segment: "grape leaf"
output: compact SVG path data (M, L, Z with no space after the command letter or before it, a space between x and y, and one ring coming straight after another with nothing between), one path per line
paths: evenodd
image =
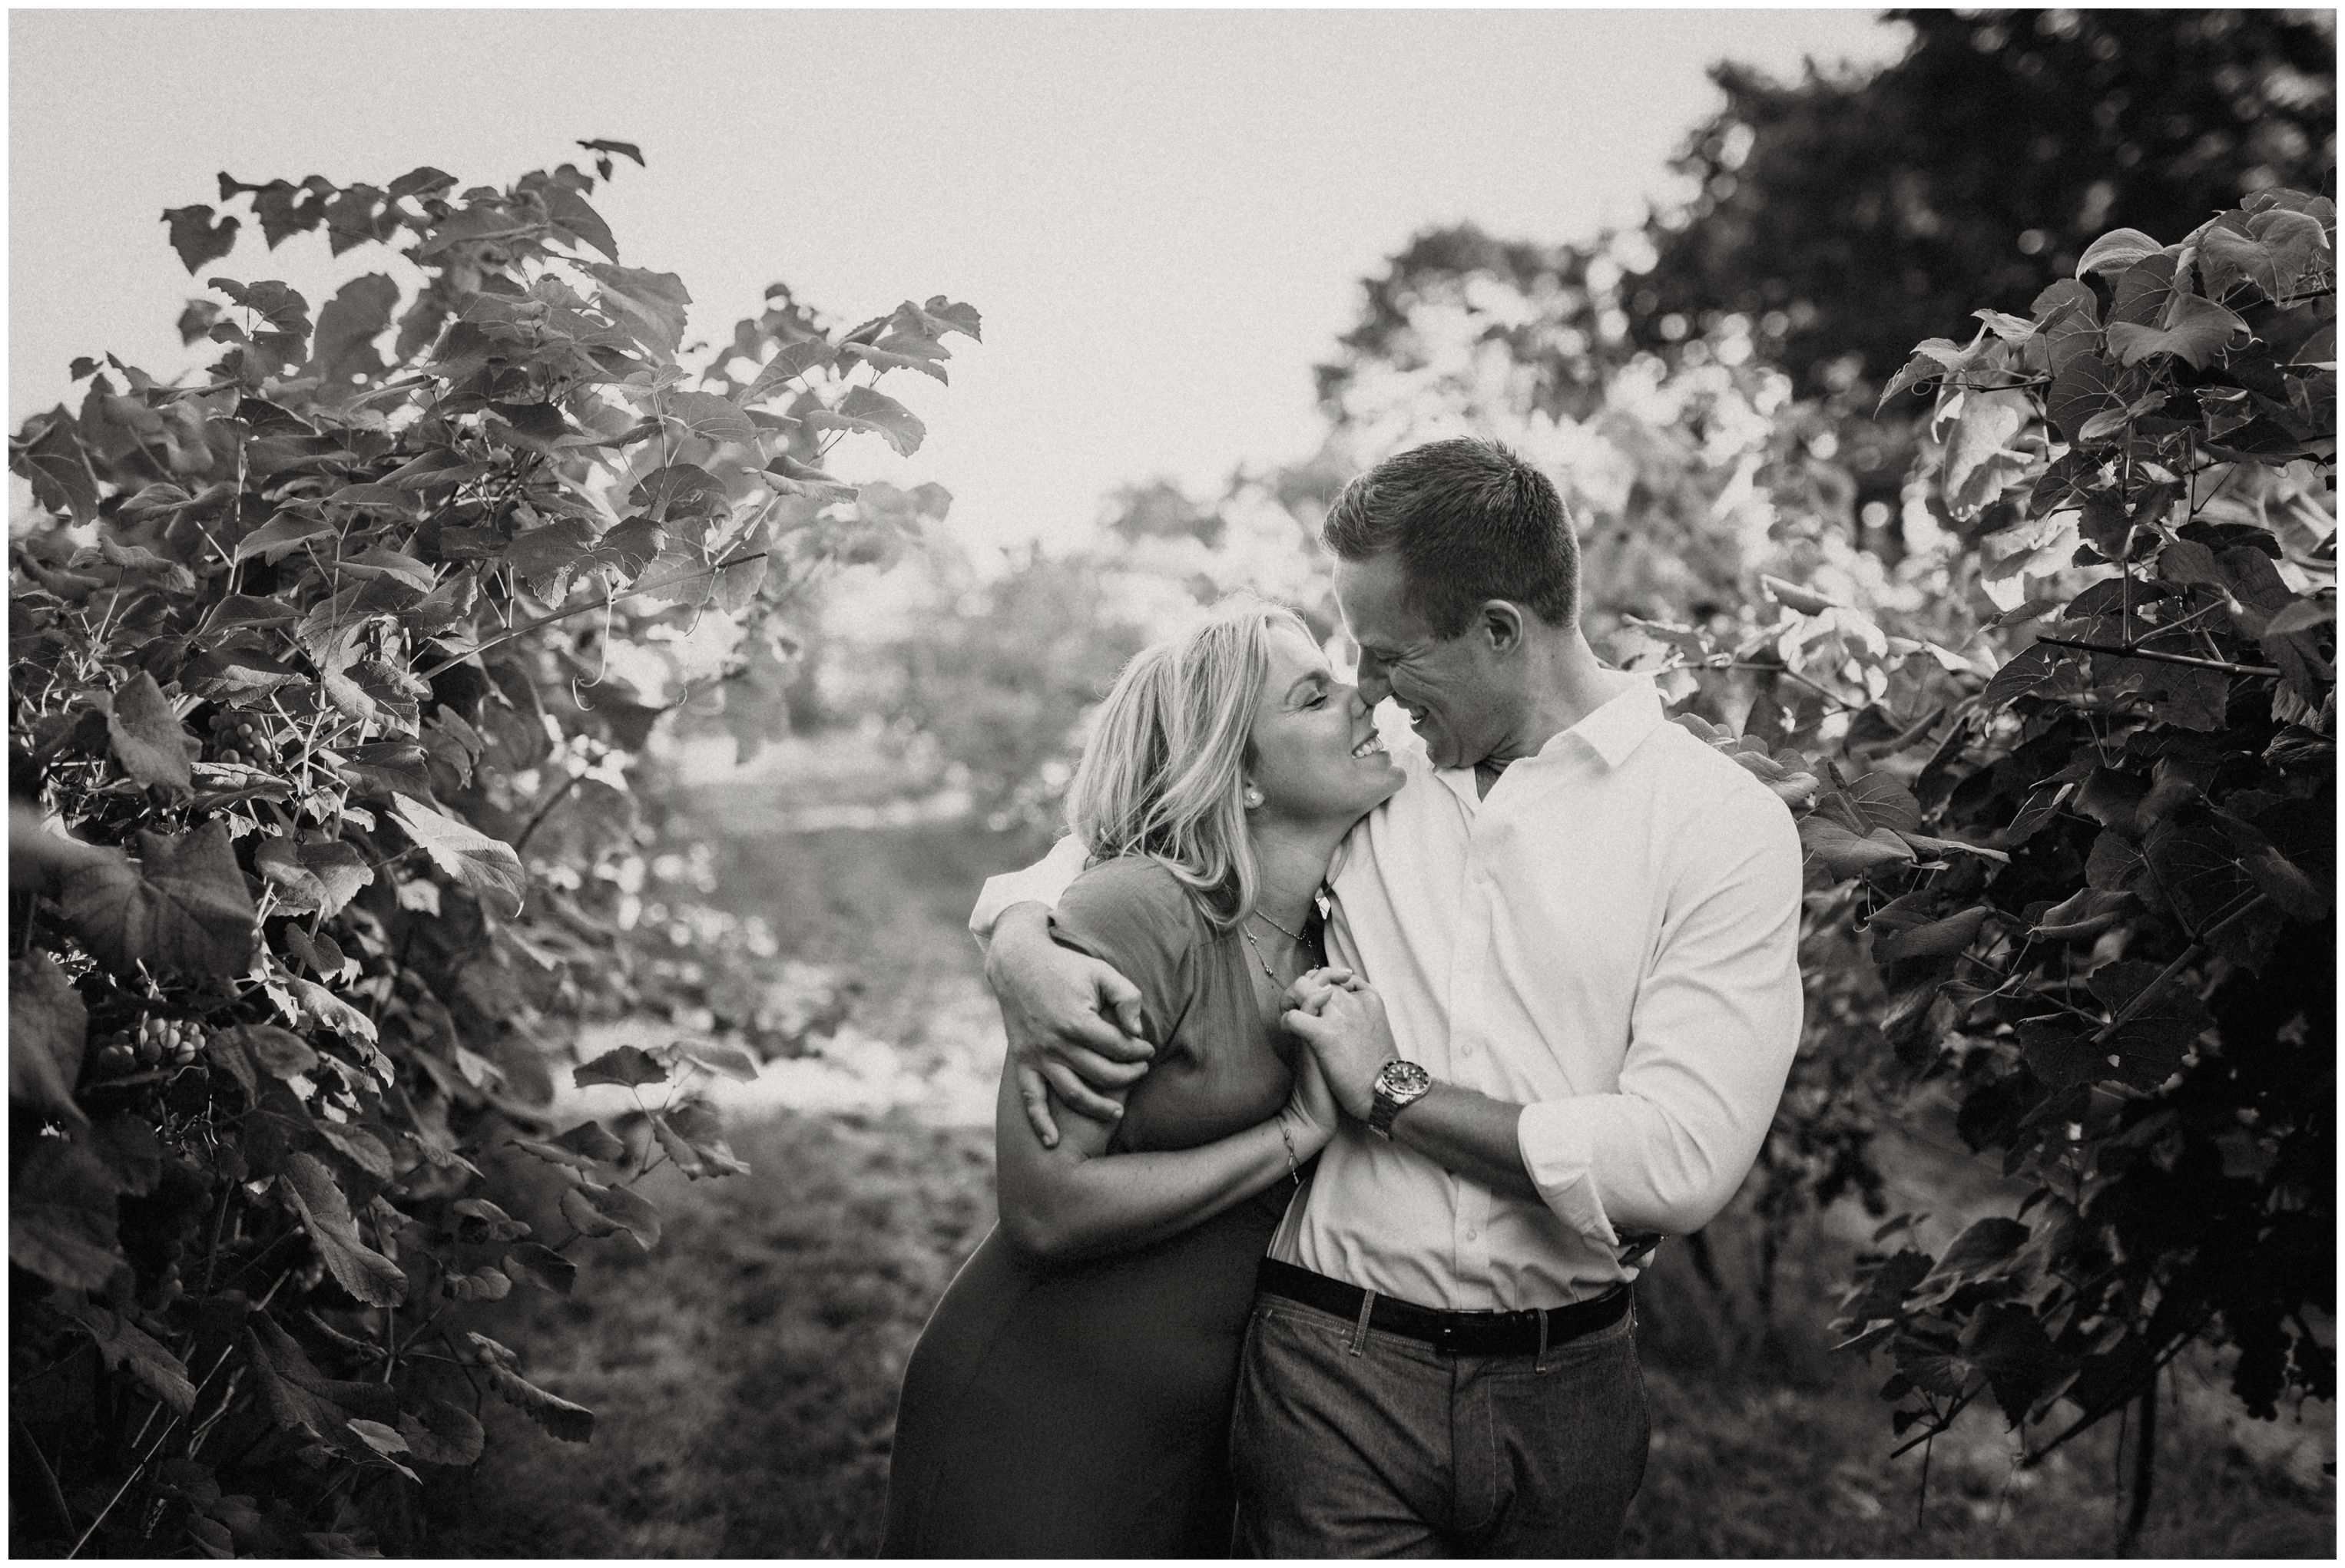
M636 144L597 138L578 140L576 144L591 151L624 156L636 163L639 167L648 167Z
M1876 964L1915 958L1943 957L1964 951L1974 939L1991 911L1985 906L1976 906L1939 920L1883 935L1873 943L1873 955Z
M287 1079L314 1071L319 1063L318 1054L307 1043L289 1030L271 1025L253 1024L219 1031L215 1038L243 1050L254 1064L273 1077Z
M208 286L228 295L235 305L249 310L260 319L259 327L249 339L253 346L269 352L285 364L299 364L307 359L311 326L305 297L279 281L267 280L246 285L227 278L208 278Z
M552 1435L563 1442L585 1442L591 1440L595 1418L591 1411L550 1393L522 1377L517 1371L517 1358L509 1348L473 1330L465 1333L474 1351L475 1357L502 1397L520 1409Z
M580 266L601 285L596 298L610 316L664 361L672 359L685 330L690 295L677 275L624 268L613 264L586 262Z
M2062 1014L2019 1020L2015 1027L2023 1059L2033 1073L2049 1087L2059 1089L2092 1082L2110 1073L2106 1062L2107 1053L2096 1047L2075 1019Z
M1980 694L1980 704L1990 710L2002 706L2053 679L2059 652L2046 644L2034 643L2017 654L1999 669Z
M398 1418L398 1394L390 1384L329 1379L317 1369L299 1344L266 1313L255 1313L247 1320L245 1346L273 1419L288 1430L305 1430L323 1441L346 1449L355 1439L347 1432L352 1418L388 1422Z
M808 428L879 433L897 453L908 456L917 450L925 438L925 427L909 410L887 396L859 385L851 388L837 410L810 410L803 418Z
M2107 343L2126 367L2135 366L2153 353L2171 353L2186 360L2195 369L2204 369L2234 344L2246 341L2250 332L2245 321L2223 306L2192 294L2177 294L2164 327L2156 329L2128 322L2114 322L2107 330Z
M675 391L665 395L665 412L691 435L719 442L729 442L756 450L757 430L737 405L724 398L706 392Z
M2198 255L2198 269L2209 292L2218 298L2228 295L2238 283L2246 282L2259 290L2267 299L2279 299L2282 292L2276 258L2269 247L2249 234L2228 228L2218 221L2200 235Z
M96 519L98 500L95 481L74 420L59 407L37 435L15 451L14 463L25 476L41 504L58 516L70 515L76 523L90 523Z
M133 1323L127 1316L90 1302L77 1302L66 1309L90 1333L108 1371L125 1367L166 1404L184 1416L192 1410L196 1391L184 1363L164 1345Z
M676 1055L722 1076L741 1082L756 1081L760 1070L757 1059L740 1047L710 1041L678 1039L672 1048Z
M362 1242L344 1194L327 1168L310 1154L297 1152L289 1157L280 1180L311 1238L329 1273L349 1294L371 1306L396 1306L405 1300L407 1279L395 1264Z
M744 407L755 404L785 384L837 362L838 351L826 340L817 338L786 345L736 400Z
M614 262L620 260L615 239L604 220L578 193L558 183L549 182L536 187L536 193L543 202L553 223Z
M469 1465L481 1458L484 1444L483 1429L472 1413L446 1400L434 1397L427 1401L421 1413L401 1411L398 1430L406 1442L408 1451L418 1462L446 1465Z
M2133 1016L2093 1041L2103 1056L2094 1076L2117 1078L2142 1088L2154 1088L2182 1066L2183 1057L2198 1037L2211 1022L2201 1001L2188 991L2169 987ZM2126 961L2106 966L2093 974L2086 985L2116 1014L2122 1013L2146 987L2156 981L2161 966L2147 962Z
M939 337L946 331L959 332L975 340L981 340L981 319L976 309L964 303L951 301L940 295L930 297L921 307L911 307L909 302L898 309L913 311L924 330Z
M606 1229L598 1233L609 1234L623 1230L645 1251L655 1248L661 1237L661 1223L657 1209L630 1188L582 1181L563 1193L562 1210L576 1223L581 1210L597 1217Z
M2162 252L2141 258L2119 276L2107 322L2109 329L2122 323L2148 327L2162 319L2177 289L2177 259Z
M117 1274L130 1267L118 1248L116 1185L109 1172L86 1144L77 1139L36 1138L9 1182L9 1256L13 1263L58 1285L96 1292L107 1290Z
M299 848L300 862L317 880L321 887L320 914L323 919L333 919L360 891L374 880L374 869L353 845L339 840L325 840L302 844Z
M2019 1253L2030 1236L2029 1227L2016 1220L1996 1217L1976 1220L1958 1236L1916 1288L1916 1306L1934 1305L1949 1297L1963 1285L2000 1278L2017 1268Z
M2095 416L2123 403L2117 394L2117 369L2096 354L2086 352L2072 355L2056 373L2046 399L2048 411L2055 424L2071 443L2081 442L2086 423Z
M1912 851L1885 829L1878 835L1859 835L1841 824L1813 813L1798 820L1798 832L1807 859L1822 867L1831 880L1838 881L1893 865L1911 865L1914 858Z
M2074 1361L2056 1349L2035 1312L2021 1303L1995 1303L1984 1308L1964 1330L1961 1343L1963 1355L1984 1372L2002 1412L2014 1427L2073 1380Z
M2031 941L2073 941L2094 936L2133 914L2139 907L2138 901L2130 891L2108 890L2087 886L2044 912L2026 935ZM2115 836L2105 833L2104 838Z
M1944 484L1947 504L1960 515L1973 515L1998 495L2005 482L2025 464L2010 446L2034 415L2028 394L2016 390L1964 392L1960 415L1947 445L1944 464Z
M776 490L785 494L807 496L821 502L852 500L859 493L856 485L842 481L823 470L799 461L786 453L777 457L764 470Z
M691 1102L651 1117L654 1137L688 1179L749 1174L749 1168L734 1155L722 1135L721 1125L714 1112L702 1104Z
M225 823L216 819L176 840L141 832L139 863L92 863L68 873L60 899L66 920L90 952L117 974L132 975L141 961L151 970L227 976L243 973L249 964L258 915L234 856Z
M82 1124L87 1119L71 1095L80 1077L86 1039L87 1013L77 990L47 954L36 949L9 964L9 1024L10 1098L44 1116L71 1124Z
M647 518L636 517L614 526L599 538L590 554L593 562L614 569L631 583L659 553L665 542L665 531Z
M309 913L320 908L323 896L323 886L300 863L297 846L289 837L274 836L262 843L254 852L254 865L267 884L276 890L277 908L289 913Z
M628 506L650 515L655 521L670 522L695 517L713 517L730 511L730 501L723 484L705 469L689 463L668 464L649 473L629 491Z
M393 794L393 814L415 843L423 848L440 868L482 895L484 903L509 919L519 914L527 886L527 876L513 848L406 794Z
M541 1286L560 1295L570 1295L578 1270L574 1262L550 1248L535 1242L523 1242L507 1253L505 1260L506 1272L516 1277L525 1276Z
M337 1033L372 1045L378 1040L378 1031L370 1017L322 986L279 969L278 979L296 999L304 1014L316 1023Z
M208 263L227 256L233 248L240 220L230 215L213 222L214 209L206 204L165 210L161 218L169 226L169 241L191 276Z
M310 369L320 376L324 387L342 391L358 383L381 377L389 369L372 344L388 327L399 297L397 286L388 276L376 272L349 281L320 309L312 339Z
M406 741L384 741L360 745L334 764L336 774L355 792L371 798L381 799L401 793L421 796L430 794L430 781L424 749L417 743Z
M2074 277L2080 278L2096 272L2122 272L2147 258L2158 254L2164 248L2155 239L2137 229L2122 228L2098 238L2079 256Z
M239 541L235 558L239 563L259 554L272 562L309 541L332 537L337 531L323 520L289 511L280 511Z
M126 771L143 786L165 785L180 792L192 792L191 754L200 750L172 710L151 674L142 670L113 692L107 720L110 749Z
M927 339L896 333L874 344L851 343L842 347L841 353L872 366L875 375L897 369L912 369L949 385L949 373L935 360L950 357L940 346Z
M638 1047L622 1045L576 1067L573 1078L577 1087L604 1084L634 1087L662 1083L667 1080L667 1068Z
M577 519L563 517L519 535L503 550L502 558L538 592L544 595L586 559L594 546L594 535L587 524Z

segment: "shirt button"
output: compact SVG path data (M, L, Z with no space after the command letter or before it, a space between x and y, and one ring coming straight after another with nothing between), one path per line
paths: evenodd
M1471 1057L1474 1054L1476 1047L1469 1042L1460 1044L1459 1050L1460 1057Z
M1478 1228L1468 1228L1466 1238L1468 1242L1477 1241L1480 1234Z

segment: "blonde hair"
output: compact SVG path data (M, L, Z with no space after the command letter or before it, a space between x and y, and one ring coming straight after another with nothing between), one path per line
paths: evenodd
M1269 671L1272 628L1289 626L1315 642L1301 618L1281 607L1256 602L1218 612L1193 630L1161 641L1135 654L1122 673L1101 708L1068 794L1068 824L1095 862L1138 855L1162 864L1188 887L1216 930L1233 926L1254 908L1259 877L1245 821L1244 769L1252 759L1251 725L1255 702Z

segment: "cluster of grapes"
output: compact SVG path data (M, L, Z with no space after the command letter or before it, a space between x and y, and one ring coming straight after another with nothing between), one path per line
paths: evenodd
M204 1041L203 1027L193 1021L145 1018L135 1036L116 1038L99 1048L95 1064L100 1072L116 1077L140 1067L154 1068L168 1064L178 1067L190 1065L197 1059Z
M235 764L251 764L261 761L266 754L267 732L252 719L239 718L224 723L218 727L218 748L215 755L219 763Z
M186 1292L179 1267L186 1252L184 1243L173 1238L163 1245L164 1267L142 1292L143 1304L152 1310L163 1310L177 1302Z

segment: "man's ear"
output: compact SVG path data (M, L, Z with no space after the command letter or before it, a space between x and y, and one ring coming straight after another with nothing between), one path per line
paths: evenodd
M1489 600L1481 606L1479 627L1494 651L1501 653L1512 651L1523 640L1525 629L1522 610L1512 602L1502 600Z

